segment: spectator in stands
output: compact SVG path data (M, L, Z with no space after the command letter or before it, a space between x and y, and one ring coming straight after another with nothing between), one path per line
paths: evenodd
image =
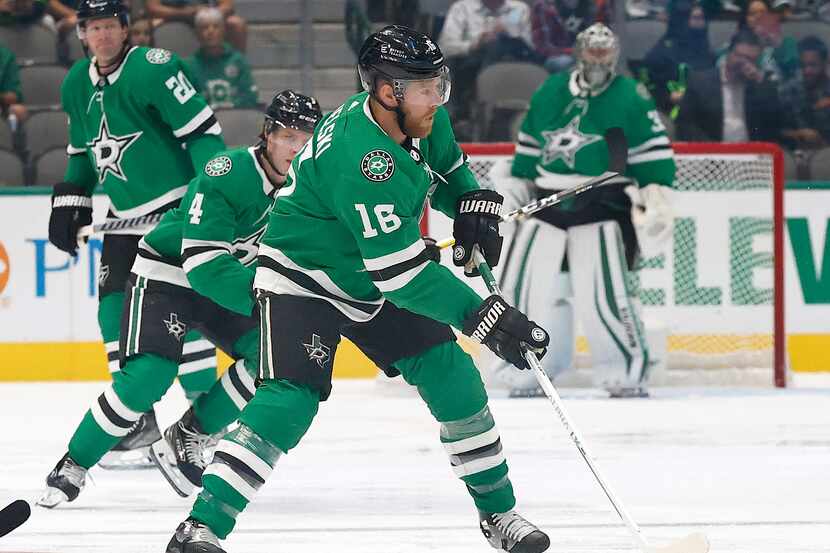
M535 0L531 9L531 18L532 36L535 49L545 60L544 65L549 72L554 73L569 69L574 63L572 50L577 34L595 22L607 23L609 19L608 5L605 1L585 0Z
M195 20L196 30L201 48L188 60L196 87L206 98L212 108L252 108L257 106L257 91L248 62L243 55L225 42L225 24L223 14L218 8L208 8L198 11Z
M817 36L808 36L798 43L801 70L797 77L783 86L781 92L783 105L790 111L790 128L783 131L783 135L797 148L815 148L830 143L830 80L827 73L828 51L826 44Z
M689 70L704 70L713 67L715 58L709 44L707 23L702 5L690 0L678 0L672 4L672 10L669 14L666 32L645 57L644 66L647 71L651 91L659 110L667 113L680 103L685 89Z
M145 18L140 18L131 22L129 33L129 41L132 46L141 46L154 47L155 45L152 21Z
M763 48L760 61L760 66L764 72L769 73L779 80L789 79L795 76L798 68L798 56L797 43L793 37L784 37L781 30L781 24L790 6L790 0L751 0L745 5L739 25L739 29L747 28L753 32L760 38Z
M777 83L761 70L757 63L762 49L761 40L747 28L737 32L731 40L728 53L722 62L713 68L690 73L687 89L682 100L676 127L678 139L690 141L741 142L752 140L779 142L785 121L785 115L778 96Z
M46 0L0 0L0 24L5 26L30 24L38 22L43 18L46 10Z
M221 11L226 25L227 40L233 47L241 52L245 52L247 45L247 22L239 16L234 14L234 0L146 0L145 7L146 12L149 17L161 20L154 22L155 26L165 21L178 21L193 24L198 11L210 6L214 6Z
M482 68L499 61L523 61L542 62L541 56L533 52L529 8L522 0L459 0L450 7L439 41L441 48L453 73L453 90L448 107L456 120L469 118L474 98L476 77ZM466 125L455 123L456 134L464 135Z
M11 50L0 44L0 115L7 120L10 127L13 131L17 129L18 124L26 119L28 114L22 98L18 67L15 55Z

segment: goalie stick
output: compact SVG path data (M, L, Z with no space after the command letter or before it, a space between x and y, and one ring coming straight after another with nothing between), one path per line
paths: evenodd
M0 511L0 537L4 536L16 529L28 520L31 514L31 509L28 503L23 500L19 499L14 501Z
M564 428L616 512L628 529L641 551L645 553L709 553L709 542L705 535L697 532L664 546L654 546L647 541L640 528L627 512L587 451L580 433L571 420L565 409L561 399L552 382L542 368L539 359L527 347L523 347L524 356L540 385L549 399ZM494 294L502 295L494 276L477 246L474 246L471 263L476 265L489 291Z
M160 221L164 213L154 213L129 219L110 219L103 222L84 226L79 229L77 237L79 244L82 244L90 235L130 229L137 229L151 226Z

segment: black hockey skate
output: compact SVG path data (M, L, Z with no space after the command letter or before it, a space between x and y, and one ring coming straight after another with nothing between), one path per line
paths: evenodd
M99 461L98 465L103 468L109 470L151 469L155 466L149 455L149 450L151 445L161 439L161 435L154 411L150 410L142 415L131 428L129 433L110 451Z
M188 518L178 526L166 549L166 553L227 553L220 547L218 537L204 524L193 518Z
M191 408L185 413L181 419L165 430L163 438L152 445L150 449L150 457L162 473L167 481L180 496L187 497L193 493L195 487L202 487L202 474L210 460L210 455L208 449L216 443L212 436L203 432L198 423Z
M46 478L47 489L37 502L39 506L51 509L62 503L75 500L84 486L87 470L76 463L69 457L67 452Z
M511 509L504 513L480 513L480 528L485 537L494 548L512 553L540 553L547 550L550 544L549 537L535 526Z

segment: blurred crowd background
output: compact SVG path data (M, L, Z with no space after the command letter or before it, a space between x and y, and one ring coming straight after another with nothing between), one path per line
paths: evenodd
M608 24L621 39L620 73L637 79L650 91L673 140L718 142L771 141L785 148L787 179L830 180L830 82L827 75L830 2L807 0L132 0L131 43L170 49L187 60L193 82L217 112L228 146L254 143L264 101L277 89L292 88L316 96L327 111L337 106L359 86L354 66L359 45L369 33L391 22L415 27L432 35L448 59L452 71L453 93L448 105L459 141L513 141L534 90L552 73L570 70L574 63L573 46L576 35L597 20ZM0 0L0 185L49 184L62 180L65 165L66 120L60 108L60 84L70 65L86 54L75 32L75 0Z

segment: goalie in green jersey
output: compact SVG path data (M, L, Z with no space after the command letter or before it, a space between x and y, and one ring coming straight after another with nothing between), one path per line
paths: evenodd
M627 142L626 182L603 187L534 214L533 218L505 229L508 255L500 274L502 292L559 337L542 364L552 379L572 366L574 351L574 315L578 316L590 347L594 383L614 397L646 396L651 361L632 277L639 253L649 257L659 255L672 235L672 212L668 201L675 172L673 150L655 106L645 87L631 78L615 74L620 49L615 34L599 22L578 34L575 50L577 61L575 70L550 76L535 93L519 133L514 160L497 163L489 175L512 209L590 179L609 169L609 151L604 138L607 129L622 129ZM510 388L511 396L543 395L533 376L515 372L507 363L494 359L491 371Z
M177 493L185 497L200 484L211 436L235 420L240 410L253 395L258 360L259 334L252 288L257 247L278 189L284 184L289 165L323 115L316 100L287 90L275 96L266 113L259 146L222 151L206 163L190 184L180 206L166 213L158 225L141 240L129 280L121 331L121 369L111 386L97 399L71 438L67 452L47 479L48 491L41 503L48 506L75 499L84 487L86 471L117 442L125 430L167 392L187 356L183 339L188 331L197 328L236 360L227 371L152 447L150 455Z
M260 245L255 281L261 318L260 386L239 417L240 426L224 436L203 476L203 487L188 518L178 528L168 546L167 553L222 553L218 540L230 534L237 518L269 476L279 458L297 445L312 423L320 404L331 394L332 363L342 335L348 337L389 375L399 375L416 388L440 426L440 439L455 473L473 500L483 534L494 548L517 553L540 553L549 547L549 537L514 510L515 499L499 435L478 370L457 343L450 324L522 369L529 368L521 352L525 346L542 355L550 340L546 332L495 294L484 300L437 261L421 236L419 224L426 202L454 218L455 264L466 266L476 246L492 266L497 263L501 248L498 225L502 196L479 188L455 139L444 105L450 93L450 80L440 49L429 37L405 27L389 26L367 38L360 52L358 68L365 92L352 96L319 124L312 138L294 160L276 202Z
M60 250L77 255L77 229L92 222L92 190L101 186L109 199L108 219L127 219L165 211L177 206L189 181L214 153L224 148L220 127L211 110L189 82L184 64L168 50L128 46L129 10L122 0L82 0L78 6L78 32L92 57L76 61L61 86L62 106L68 117L68 163L64 181L54 186L49 231L50 242ZM107 233L103 239L99 277L98 321L108 358L108 366L114 377L119 369L119 331L125 286L143 229L126 229ZM215 347L196 332L185 336L188 359L180 368L180 381L191 401L216 381ZM102 465L142 464L148 445L160 437L152 410L138 421Z

